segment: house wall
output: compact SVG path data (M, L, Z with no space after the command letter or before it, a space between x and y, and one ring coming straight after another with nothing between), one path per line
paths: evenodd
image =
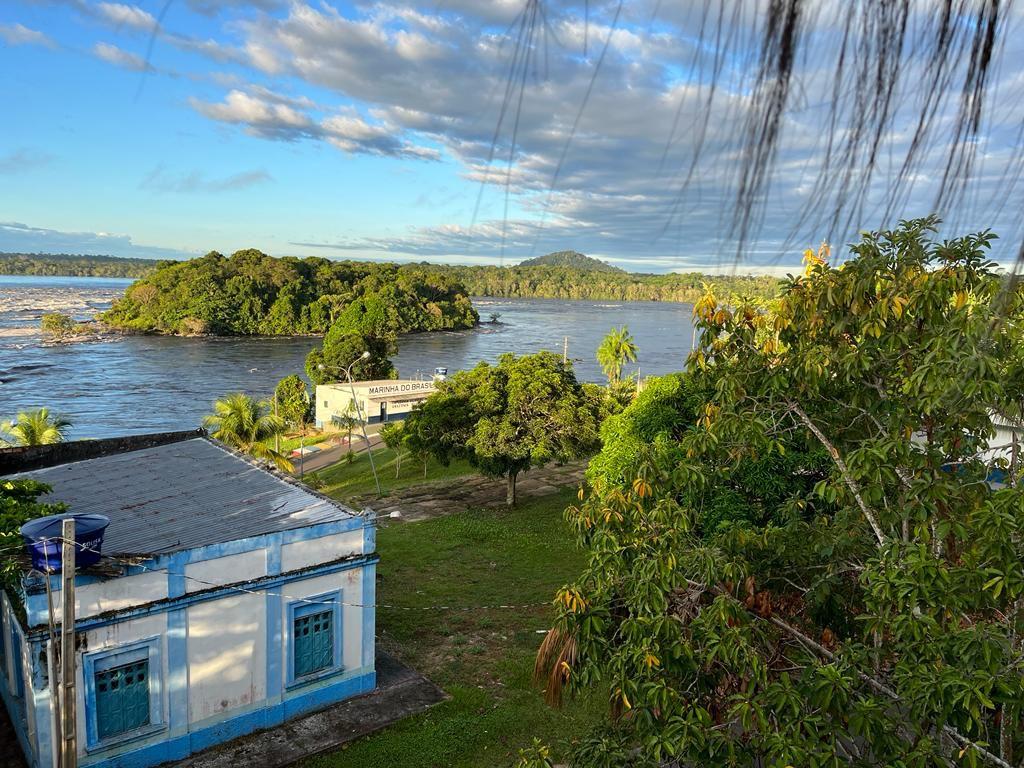
M367 423L376 423L381 421L381 402L386 403L386 420L399 420L405 418L416 405L424 401L434 389L434 381L395 380L386 384L379 384L372 386L356 383L355 388L355 400ZM332 429L331 420L332 416L346 413L352 399L352 389L346 385L337 384L317 385L315 396L315 425L321 429ZM387 388L393 388L394 392L383 392Z
M375 531L359 517L156 558L120 578L98 580L82 575L75 585L83 615L77 620L77 682L79 763L83 766L143 767L183 758L193 752L368 691L375 687L374 654ZM150 654L151 725L122 740L99 740L92 669L116 654ZM24 651L29 716L18 727L33 766L51 767L57 740L45 661L47 633L36 590L26 595L30 625L27 634L19 627L25 648L36 647L43 655L43 661ZM323 598L338 612L338 666L315 677L295 681L291 656L293 611ZM9 686L0 681L9 709L17 711L6 691ZM6 662L4 680L13 676L14 665ZM30 717L48 722L44 729L36 729Z

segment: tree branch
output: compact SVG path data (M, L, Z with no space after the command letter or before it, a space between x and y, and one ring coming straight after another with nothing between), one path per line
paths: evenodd
M796 402L788 401L789 410L796 414L802 423L809 429L828 451L839 470L847 487L853 496L862 512L872 528L880 545L885 545L886 539L878 519L874 512L867 506L862 497L859 486L853 478L845 462L835 447L813 422L802 408Z

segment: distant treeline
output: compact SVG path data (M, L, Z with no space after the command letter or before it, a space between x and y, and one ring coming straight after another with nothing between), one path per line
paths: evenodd
M137 278L145 276L155 271L163 262L145 259L94 255L65 254L13 253L0 253L0 274L14 275L118 277Z
M479 321L464 287L452 275L413 264L403 265L293 257L275 258L254 249L245 249L226 257L216 252L183 262L163 262L155 272L133 283L119 300L100 319L109 326L123 330L186 335L284 335L325 334L335 323L373 338L386 338L402 333L469 328Z
M777 296L782 282L779 278L768 276L727 276L696 273L646 274L604 271L580 270L556 266L506 267L484 266L430 266L453 276L474 296L521 298L544 298L598 300L639 300L695 303L701 296L705 285L710 285L719 294L737 293L767 298Z

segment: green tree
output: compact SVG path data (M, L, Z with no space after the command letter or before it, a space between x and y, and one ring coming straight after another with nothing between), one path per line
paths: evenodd
M598 446L598 429L602 412L602 399L594 389L582 386L576 379L571 366L563 363L561 357L548 351L526 356L502 355L496 365L481 363L471 370L459 372L439 385L437 389L406 421L410 449L417 453L430 453L445 465L455 458L465 458L485 475L505 478L507 485L506 501L511 506L516 502L516 480L519 474L533 466L585 456Z
M68 430L72 427L72 422L64 417L57 414L51 414L48 408L43 407L32 411L19 412L14 420L10 420L0 423L0 435L6 435L4 441L11 444L25 446L32 446L59 443L65 441Z
M363 422L359 415L358 408L356 401L350 399L344 411L334 413L331 417L332 424L339 429L346 431L347 460L350 464L352 461L353 453L351 440L353 431L356 427L360 426Z
M299 376L293 374L281 379L275 388L274 396L277 415L287 424L299 428L308 424L311 419L311 402L309 392L305 383Z
M768 765L1019 765L1022 750L1021 705L1024 700L1024 497L1016 455L987 451L995 413L1019 419L1024 398L1024 300L1018 287L998 279L986 254L993 236L988 233L934 242L935 219L907 222L895 231L865 235L841 270L809 251L807 273L790 281L771 311L741 296L722 303L710 294L695 305L700 341L688 369L708 399L644 449L598 463L582 503L566 512L591 560L578 580L558 592L559 619L542 646L537 670L552 701L567 687L606 686L616 719L613 728L580 746L575 764L596 765L613 753L639 764ZM1007 472L1007 485L986 482L996 467ZM712 506L742 513L725 523Z
M293 466L285 456L271 447L270 441L284 432L285 422L279 417L274 415L268 403L259 401L243 393L231 393L213 403L214 412L204 419L204 426L210 430L213 437L240 451L262 460L271 461L284 471L292 471Z
M352 368L352 380L369 380L394 378L398 375L388 356L395 346L392 339L365 335L347 326L339 319L326 334L321 348L312 350L307 357L305 365L307 375L316 385L344 379L346 367L355 362ZM368 350L370 357L363 359L362 354Z
M15 479L0 479L0 588L14 588L20 569L19 563L11 554L22 550L24 543L20 534L21 525L37 517L65 512L68 507L64 504L47 504L39 502L38 498L52 490L49 486L33 480Z
M40 328L42 332L59 340L64 339L75 334L77 325L71 316L61 313L44 313L41 318L40 323Z
M378 433L385 445L395 453L396 471L396 478L400 476L402 457L402 450L404 446L406 434L403 422L390 422L382 425Z
M618 385L621 380L621 376L624 365L628 362L636 362L638 349L626 325L619 328L613 328L604 338L598 348L596 354L597 359L608 380L611 387Z

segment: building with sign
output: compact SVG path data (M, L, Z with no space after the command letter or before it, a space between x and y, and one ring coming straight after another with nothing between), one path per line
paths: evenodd
M340 382L316 386L316 399L315 422L318 429L338 428L340 419L346 416L364 419L369 423L376 423L404 419L416 405L423 402L435 389L435 381L431 380L379 380L354 382L352 385Z

